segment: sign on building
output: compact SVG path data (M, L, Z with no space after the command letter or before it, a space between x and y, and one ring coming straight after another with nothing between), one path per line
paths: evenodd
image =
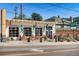
M25 27L21 24L19 27L19 33L22 37L23 36L24 28Z
M19 29L20 34L22 32L23 34L24 28L22 24L21 26L20 24Z
M36 36L35 35L35 25L34 25L31 27L32 31L32 35Z
M72 29L76 29L77 27L77 22L74 22L70 23L71 30Z

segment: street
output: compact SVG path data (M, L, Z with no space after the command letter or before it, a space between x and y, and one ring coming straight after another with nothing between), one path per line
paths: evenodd
M31 46L33 45L27 46L11 46L3 47L5 46L0 47L0 55L3 56L8 56L6 55L11 56L79 56L79 44L66 44L62 45L61 44L57 45L35 45Z

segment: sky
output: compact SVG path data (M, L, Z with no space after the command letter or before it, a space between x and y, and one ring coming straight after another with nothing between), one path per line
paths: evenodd
M68 17L69 19L70 16L75 17L79 16L79 3L24 3L22 4L23 8L23 15L24 13L27 17L31 17L31 14L34 12L39 13L42 17L43 15L43 19L45 19L49 18L53 16L56 16L65 17L63 18ZM6 9L7 11L7 19L10 19L14 17L14 10L16 6L17 8L17 13L20 14L20 3L0 3L0 9Z

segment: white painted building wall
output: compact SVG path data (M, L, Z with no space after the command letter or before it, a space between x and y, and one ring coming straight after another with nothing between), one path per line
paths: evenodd
M51 32L52 30L52 35L55 35L56 31L56 25L52 25L52 29ZM45 36L46 36L46 27L45 25L42 29L42 35ZM7 26L6 29L6 37L9 37L9 26ZM32 28L32 36L35 36L35 28L34 27L30 27ZM19 33L19 35L22 35L24 33ZM13 38L16 40L16 37Z
M56 27L55 23L52 27L52 35L55 35L56 31Z
M6 29L6 37L9 37L9 26L7 26Z
M42 33L45 37L46 35L46 27L45 25L42 29Z
M31 28L32 30L32 36L35 36L35 27L32 26Z

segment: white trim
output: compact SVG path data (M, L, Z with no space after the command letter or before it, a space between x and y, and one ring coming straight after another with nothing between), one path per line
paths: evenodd
M7 26L6 29L6 37L9 37L9 26Z

